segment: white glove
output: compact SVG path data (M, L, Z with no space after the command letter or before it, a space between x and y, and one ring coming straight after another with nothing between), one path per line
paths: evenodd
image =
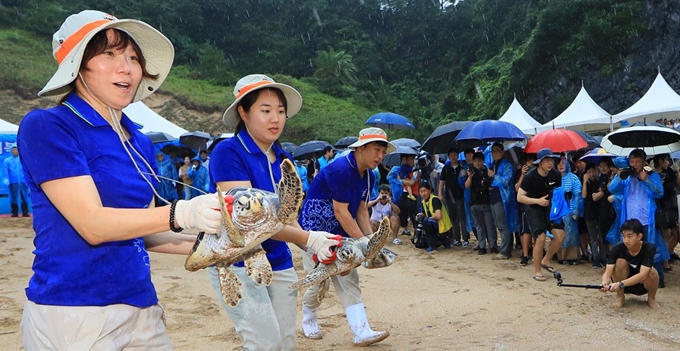
M318 231L311 231L310 229L306 246L314 252L317 256L320 261L325 261L332 257L330 247L339 245L339 242L334 239L338 236L326 232Z
M355 240L359 243L364 243L362 244L368 245L371 236L366 236L366 235L360 238L356 239Z
M179 227L187 229L196 229L207 234L217 234L220 224L221 213L219 209L221 205L215 193L198 196L190 200L180 200L176 203L175 212L175 218Z

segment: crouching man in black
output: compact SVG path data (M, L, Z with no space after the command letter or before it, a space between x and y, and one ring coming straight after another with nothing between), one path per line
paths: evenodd
M446 248L450 248L452 244L447 241L447 236L452 226L449 216L441 201L437 196L433 195L431 186L428 182L422 181L419 187L419 194L422 200L420 213L417 214L417 221L423 221L426 238L428 246L425 252L432 252L442 245Z
M642 242L643 232L643 226L638 219L631 219L624 222L621 227L623 242L616 245L610 251L605 271L602 277L602 292L617 292L617 298L614 307L623 307L626 293L641 295L648 294L648 304L650 308L660 308L659 304L655 299L659 281L659 274L653 266L654 255L656 250L653 244Z

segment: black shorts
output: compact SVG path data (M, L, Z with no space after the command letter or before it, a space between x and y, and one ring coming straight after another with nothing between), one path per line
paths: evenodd
M662 229L672 229L678 226L677 221L678 223L678 215L677 210L667 210L657 209L655 216L656 224L657 228Z
M639 296L647 294L648 292L642 283L637 284L632 286L628 286L624 287L624 293L627 294L633 294Z
M531 234L534 239L540 235L545 233L553 229L564 229L564 223L556 223L550 220L550 209L546 207L542 207L535 205L531 205L526 207L526 218Z
M582 233L588 233L588 230L585 218L579 216L578 223L579 234Z

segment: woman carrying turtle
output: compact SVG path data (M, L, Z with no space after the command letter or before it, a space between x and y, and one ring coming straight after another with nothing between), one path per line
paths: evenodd
M274 192L281 177L280 163L287 157L278 140L284 128L287 118L294 116L301 108L302 98L295 89L285 84L277 83L271 78L261 74L253 74L242 78L237 82L234 92L236 99L224 112L223 121L229 127L236 127L235 136L219 143L211 153L210 182L212 191L218 186L224 193L235 187L251 187ZM217 271L214 267L208 269L212 285L222 305L232 320L236 330L243 342L243 350L294 350L296 346L296 308L297 290L288 289L299 279L293 267L291 251L285 241L307 247L325 261L331 257L330 247L339 244L334 235L318 231L304 231L296 224L290 225L262 244L274 274L272 283L268 286L257 285L253 280L247 277L242 262L234 264L234 271L243 284L242 289L243 298L236 307L228 307L222 298Z
M122 349L165 350L172 348L150 273L149 251L187 255L196 240L195 236L174 233L186 227L214 234L219 226L219 202L215 195L203 195L188 201L173 202L171 206L155 207L156 164L153 144L121 110L127 106L148 96L160 86L171 68L175 49L167 38L147 24L134 20L119 20L103 12L87 10L68 17L53 37L53 47L58 69L39 95L50 96L65 94L58 106L28 113L22 120L17 139L22 153L21 160L34 205L35 255L21 325L24 348L28 350L118 350Z

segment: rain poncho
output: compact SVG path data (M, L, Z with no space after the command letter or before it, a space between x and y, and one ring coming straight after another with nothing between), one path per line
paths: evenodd
M516 195L513 182L514 176L514 168L508 159L503 158L500 162L498 170L494 176L491 186L499 188L503 204L507 226L510 233L519 232L519 227L518 223ZM494 166L494 162L488 165L491 170Z
M192 159L192 166L188 170L187 175L193 180L192 185L195 189L191 188L192 194L192 198L199 195L203 194L203 190L206 194L209 190L209 176L208 169L203 166L200 156L196 156L196 157ZM199 161L199 164L197 168L194 168L193 161Z
M582 185L577 176L571 172L569 163L565 161L565 172L562 176L562 184L561 188L564 195L564 199L566 200L566 194L571 192L571 198L567 203L567 213L562 217L565 227L565 239L562 246L564 248L579 247L579 238L578 219L573 218L574 214L578 217L583 207ZM554 192L552 196L556 196Z
M613 195L614 200L612 204L616 214L616 217L606 236L606 241L611 244L615 245L621 242L622 238L620 228L623 223L621 211L623 199L623 195ZM602 199L606 201L608 199Z
M640 182L645 192L648 196L647 205L648 215L648 234L645 240L656 247L656 252L654 258L654 262L659 262L670 259L669 252L665 242L660 233L656 227L655 216L657 206L655 200L663 197L663 188L661 179L658 173L652 171L644 182ZM623 199L627 199L630 188L630 182L632 176L622 180L617 173L609 186L610 192L614 195L623 195ZM616 230L620 232L620 225L627 217L627 206L622 202L620 214L615 223L619 225Z
M176 200L178 199L178 193L175 187L175 184L178 179L178 173L174 165L170 159L162 153L158 152L157 155L164 155L163 161L157 162L158 168L158 174L161 176L159 184L157 186L157 190L160 196L169 201Z
M389 170L387 177L392 193L393 203L397 203L403 192L403 188L398 176L400 172L400 166L394 166Z
M305 192L306 193L309 187L309 184L307 176L307 169L305 165L301 165L297 160L295 163L295 167L298 175L301 180L302 184L303 192Z

